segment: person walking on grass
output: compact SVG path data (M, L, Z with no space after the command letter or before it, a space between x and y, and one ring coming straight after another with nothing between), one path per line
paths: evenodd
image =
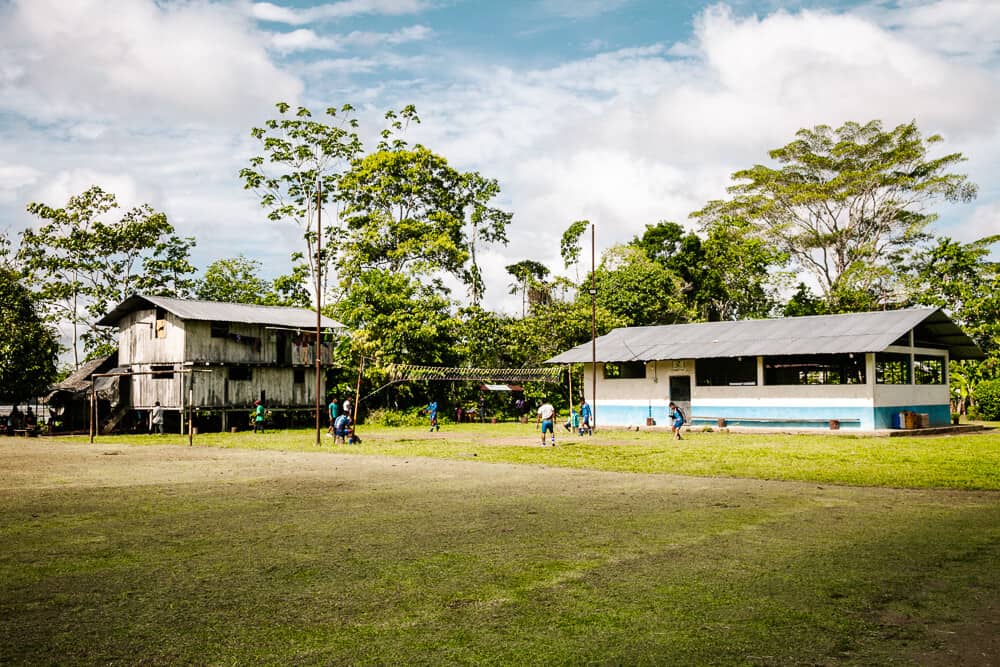
M681 440L681 430L685 420L684 414L674 402L670 402L668 408L668 418L671 424L671 429L676 440Z
M438 405L436 400L431 400L425 409L425 411L430 421L430 431L439 431L438 414Z
M592 409L588 402L583 397L580 409L580 413L582 422L579 428L579 435L582 436L585 431L592 436L593 432L592 422L593 420L593 414Z
M328 405L329 425L327 435L332 438L334 434L334 424L339 412L339 406L337 398L335 396Z
M556 410L552 404L546 401L538 408L537 415L536 428L540 426L541 434L541 446L545 447L545 437L547 431L551 434L551 446L555 447L556 444L555 439L554 422L556 415Z
M264 434L265 409L260 400L256 400L255 402L253 431L255 434L259 431Z
M150 432L154 431L160 435L164 434L164 424L163 409L159 401L156 401L150 415Z

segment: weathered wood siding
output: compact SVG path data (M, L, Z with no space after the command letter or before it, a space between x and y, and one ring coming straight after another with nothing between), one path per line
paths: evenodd
M119 365L181 363L184 359L184 354L187 323L170 313L166 313L163 323L163 337L157 337L157 328L156 310L133 311L122 319L119 325Z
M189 390L197 409L229 409L248 408L264 393L266 405L271 408L310 407L315 404L314 359L314 339L312 334L231 322L223 335L212 336L212 323L205 321L183 321L168 311L158 325L156 310L151 309L131 313L121 320L119 338L119 364L133 370L131 401L134 409L150 409L157 401L169 410L187 406ZM321 359L325 366L331 360L331 345L322 345ZM173 376L147 374L173 369ZM181 372L194 369L192 385L190 372ZM231 368L239 369L234 377ZM296 373L302 381L295 382Z

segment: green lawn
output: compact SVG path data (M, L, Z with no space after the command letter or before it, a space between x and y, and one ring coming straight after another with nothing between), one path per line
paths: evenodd
M607 429L583 438L560 430L555 449L539 447L539 435L533 424L463 424L432 433L423 428L382 428L361 426L362 445L333 447L331 439L322 436L320 448L315 447L315 431L276 431L263 436L245 432L198 435L197 446L256 448L303 451L332 451L405 457L413 456L555 466L634 473L669 473L716 477L720 476L780 480L792 480L879 487L1000 490L1000 432L988 431L963 435L902 437L894 438L822 434L812 435L771 433L687 432L682 441L674 441L663 431L646 430L641 432ZM181 436L141 436L128 439L136 443L188 442ZM115 442L115 437L100 437L97 442Z
M695 433L677 444L661 433L602 432L585 440L566 434L555 449L539 449L531 425L463 426L432 434L420 429L364 429L364 445L315 448L311 432L199 435L193 448L180 436L31 441L0 439L0 664L508 664L845 665L959 663L990 649L1000 589L1000 436L990 434L955 437L879 439L845 437Z

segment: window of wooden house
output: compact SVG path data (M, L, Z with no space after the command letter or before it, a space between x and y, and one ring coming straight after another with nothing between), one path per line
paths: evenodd
M228 379L232 381L248 381L252 379L252 367L228 367Z
M757 358L749 357L696 359L695 363L696 385L701 386L751 386L757 384Z
M865 354L829 354L827 355L785 355L764 357L764 385L827 385L866 384Z
M305 368L293 368L293 380L294 384L305 384Z
M642 379L646 377L646 364L640 361L634 362L604 363L604 379Z
M915 355L914 360L914 380L915 384L933 385L942 385L946 383L945 378L945 366L943 357L926 355Z
M170 380L174 379L174 369L173 365L151 365L150 370L152 374L151 377L154 380Z
M229 322L212 321L211 324L211 338L227 338L229 334L230 326Z
M166 310L157 306L155 314L155 319L154 334L155 338L166 338Z
M876 353L875 360L876 384L903 385L910 384L910 355L899 353Z

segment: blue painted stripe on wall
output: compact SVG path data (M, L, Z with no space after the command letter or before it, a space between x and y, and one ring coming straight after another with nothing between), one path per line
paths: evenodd
M718 417L726 418L732 425L769 427L828 428L828 420L836 419L841 421L841 428L854 428L863 430L886 429L893 428L893 415L903 411L909 411L928 414L930 426L944 426L950 424L950 407L946 404L916 404L874 407L862 405L762 405L758 403L741 405L702 405L695 399L688 415L689 422L700 425L714 425ZM648 401L629 404L618 400L610 405L598 401L596 408L596 421L598 425L622 426L645 425L647 417L652 416L658 426L666 426L669 422L665 407L657 405L650 406ZM793 422L797 419L810 419L818 422ZM740 422L740 418L756 420Z
M742 426L816 428L828 428L828 421L832 419L840 420L843 428L874 429L873 409L869 406L842 406L830 405L800 406L762 405L702 406L694 400L688 420L695 424L714 425L716 418L723 417L735 424L742 418L757 420L738 423ZM649 411L649 404L621 404L603 405L597 401L597 425L630 426L645 424ZM658 425L668 425L666 409L653 407L652 414ZM797 420L819 420L816 422L793 422Z

